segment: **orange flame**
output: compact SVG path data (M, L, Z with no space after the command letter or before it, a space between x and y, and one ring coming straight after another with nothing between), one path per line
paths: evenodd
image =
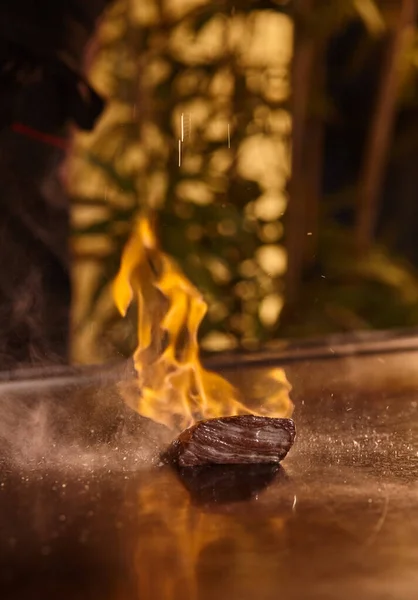
M173 429L184 429L199 419L251 413L257 414L242 403L236 389L226 380L220 376L204 369L199 359L198 330L207 310L207 306L201 294L184 276L171 258L160 250L156 237L148 219L142 217L137 222L123 253L120 268L113 284L113 294L116 305L121 315L125 316L131 302L136 298L138 314L138 346L133 357L138 377L139 389L137 411L142 415ZM270 374L270 380L277 383L259 413L277 417L289 416L292 406L288 394L290 387L282 369L274 369Z

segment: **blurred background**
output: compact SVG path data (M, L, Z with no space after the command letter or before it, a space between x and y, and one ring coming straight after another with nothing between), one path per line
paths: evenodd
M154 214L162 248L175 259L209 304L208 314L201 329L202 350L207 353L275 348L286 340L312 338L338 332L413 329L418 326L418 6L417 0L139 0L40 2L35 11L28 0L4 0L0 9L1 118L0 145L0 176L2 183L0 238L0 368L47 362L97 363L133 353L136 343L134 311L122 320L114 307L110 287L136 215L145 210Z

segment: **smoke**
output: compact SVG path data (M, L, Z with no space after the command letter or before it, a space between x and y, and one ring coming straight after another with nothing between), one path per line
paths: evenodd
M125 404L119 392L122 380L111 381L109 375L98 374L94 377L74 378L59 377L52 383L45 380L36 380L2 384L0 391L0 459L5 466L27 470L41 469L92 470L102 470L130 472L159 463L161 451L170 440L170 433L163 427L143 418ZM130 375L125 371L125 385Z

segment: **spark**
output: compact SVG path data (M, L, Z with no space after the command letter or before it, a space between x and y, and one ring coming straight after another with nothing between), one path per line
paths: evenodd
M228 148L232 147L231 146L230 133L230 125L228 122L227 128L228 144Z
M297 502L297 497L295 494L294 497L292 508L292 511L295 511L296 506Z
M178 141L178 147L179 161L178 166L181 167L181 145L182 143L180 138Z
M367 547L371 545L376 539L378 535L382 529L388 513L389 501L389 497L387 493L386 494L384 500L383 510L374 528L370 535L366 540L364 545Z

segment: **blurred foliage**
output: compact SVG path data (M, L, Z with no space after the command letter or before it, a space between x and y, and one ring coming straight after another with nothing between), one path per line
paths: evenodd
M112 98L105 115L93 135L79 135L72 162L75 281L76 292L74 313L76 358L97 354L97 344L105 352L101 333L125 340L127 325L117 321L109 295L109 283L114 274L133 219L138 210L157 211L159 234L164 250L175 257L191 281L202 290L210 307L202 332L204 347L213 348L244 347L272 337L280 314L286 257L281 241L284 229L280 219L286 207L286 185L290 170L288 149L291 121L288 109L289 71L292 49L292 23L279 4L211 2L168 2L164 6L152 0L120 0L109 13L101 28L91 78L97 88ZM128 345L121 344L120 351L129 352ZM117 323L119 333L110 333Z
M118 0L104 18L97 38L90 72L93 85L109 98L109 106L94 133L77 135L70 166L73 203L74 295L74 359L85 363L106 358L116 351L129 356L135 344L133 317L122 322L114 309L109 288L135 215L140 211L156 213L162 248L175 258L209 303L209 312L202 329L203 349L255 348L282 335L309 335L344 329L368 328L418 324L418 283L411 267L392 257L384 248L377 247L360 263L352 246L352 235L338 225L329 210L321 216L316 262L306 273L301 303L288 320L280 318L285 299L284 282L287 260L284 244L288 181L290 176L290 81L294 20L299 18L308 35L323 45L351 19L362 19L370 40L380 37L388 20L373 0L318 0L309 15L297 12L300 4L287 1ZM314 89L309 110L324 119L334 114L323 89Z
M340 227L333 223L327 228L323 226L319 240L318 255L314 270L305 274L303 299L298 303L296 311L282 326L281 333L284 337L303 337L335 333L337 331L363 331L377 329L410 327L418 325L418 275L408 262L394 256L387 247L381 244L375 244L368 255L359 259L355 246L352 233L349 229Z

